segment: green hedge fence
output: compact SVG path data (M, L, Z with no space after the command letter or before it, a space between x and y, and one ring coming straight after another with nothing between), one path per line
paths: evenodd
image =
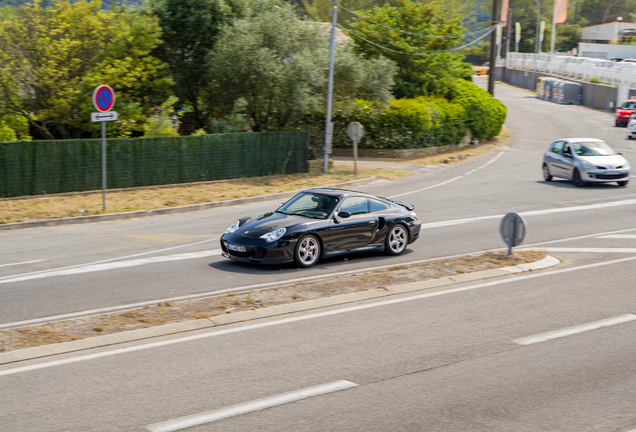
M307 144L308 136L306 132L274 132L270 133L246 133L153 138L107 139L107 187L111 189L144 186L173 184L302 172L307 172ZM95 190L101 190L101 139L79 140L12 142L0 143L0 197L10 197Z

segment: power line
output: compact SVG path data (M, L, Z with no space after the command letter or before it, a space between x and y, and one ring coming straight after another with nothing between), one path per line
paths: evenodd
M442 53L455 52L473 44L484 38L495 30L496 26L491 26L491 28L487 29L488 31L481 36L475 40L469 43L462 46L446 50L428 50L425 52L414 53L410 53L402 51L398 51L378 44L371 41L361 36L350 30L337 25L337 27L346 32L364 41L384 50L394 52L399 54L415 56L426 56L433 55L438 53Z
M430 38L438 38L442 39L447 38L456 38L456 36L442 36L426 34L417 33L406 31L391 27L387 25L380 23L374 21L369 18L360 15L348 9L341 5L338 5L338 7L361 19L363 19L377 25L399 32L415 36L420 36ZM463 35L465 36L478 33L485 30L489 30L487 28L482 29L466 33Z

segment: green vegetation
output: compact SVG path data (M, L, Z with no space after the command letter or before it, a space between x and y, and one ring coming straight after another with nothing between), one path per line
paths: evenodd
M292 126L302 126L302 120L306 115L324 108L329 64L329 45L322 28L300 20L290 5L278 6L274 1L262 2L262 9L254 14L225 27L221 34L215 51L211 54L207 65L208 73L207 102L217 110L216 114L218 118L225 114L242 112L254 131L282 130ZM389 102L396 66L385 58L367 59L355 52L351 44L339 45L336 51L334 95L336 101L352 100L363 98L385 102ZM237 110L237 102L242 108Z
M470 79L472 71L468 65L462 62L463 55L447 51L462 40L464 32L460 16L447 17L436 1L424 4L411 0L399 0L398 7L389 5L379 6L360 15L365 18L351 24L352 32L368 40L374 41L394 51L382 49L359 38L355 38L356 48L369 56L383 56L394 60L399 68L396 78L394 93L397 98L406 97L412 98L424 94L445 95L454 78Z
M0 49L0 141L40 140L85 139L98 137L100 125L90 121L93 89L100 84L109 84L116 90L119 121L107 123L109 136L124 138L199 135L207 133L270 132L323 128L330 52L329 41L330 24L314 21L329 13L320 0L292 3L275 0L146 0L131 7L85 0L0 0ZM333 97L337 137L343 135L347 121L361 121L369 132L364 144L373 147L420 147L460 142L469 128L477 136L498 132L506 110L470 82L472 72L454 49L465 40L464 21L476 21L476 0L420 3L414 0L347 0L352 10L340 23L341 31L335 51L335 75ZM455 96L466 89L463 100Z
M358 121L365 127L365 134L359 143L359 148L416 148L454 144L459 144L469 130L477 139L485 139L499 134L506 116L506 108L501 102L493 98L485 91L472 83L458 79L451 82L454 99L450 101L436 96L421 96L411 99L394 99L387 108L367 101L357 101L353 108L339 109L334 113L334 147L352 147L352 142L346 134L346 128L349 122ZM318 120L316 126L321 126Z
M161 32L156 19L148 15L130 14L122 7L116 7L110 12L99 11L100 2L78 2L72 5L62 0L54 0L53 4L44 9L38 3L28 4L19 8L14 19L0 22L0 116L18 116L27 121L33 131L37 132L38 138L53 139L57 136L65 139L78 138L85 132L92 133L98 131L99 125L90 122L90 112L94 111L91 100L93 88L102 83L117 83L117 111L132 124L132 129L139 129L146 117L144 111L163 102L169 97L172 81L165 64L149 53L160 43ZM109 125L117 134L118 124Z

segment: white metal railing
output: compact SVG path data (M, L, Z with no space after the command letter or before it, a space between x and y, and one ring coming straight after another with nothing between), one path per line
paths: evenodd
M508 67L555 74L565 77L620 86L627 86L631 88L636 88L636 63L630 62L618 62L600 59L557 54L509 53L506 62Z

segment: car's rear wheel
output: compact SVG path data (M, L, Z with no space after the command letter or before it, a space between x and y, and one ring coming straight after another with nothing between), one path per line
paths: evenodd
M617 182L618 186L623 187L627 185L629 181L628 180L626 181L621 181Z
M305 235L297 242L294 253L294 262L300 267L306 268L315 265L319 258L320 258L321 248L319 240L313 235Z
M405 227L400 224L395 224L390 230L385 240L385 252L389 255L397 255L401 254L405 250L408 243L409 235Z
M545 163L543 166L543 174L545 181L549 182L551 181L553 177L550 173L548 166Z
M578 170L579 169L575 169L573 173L572 179L572 183L577 187L583 187L585 186L585 182L582 179Z

